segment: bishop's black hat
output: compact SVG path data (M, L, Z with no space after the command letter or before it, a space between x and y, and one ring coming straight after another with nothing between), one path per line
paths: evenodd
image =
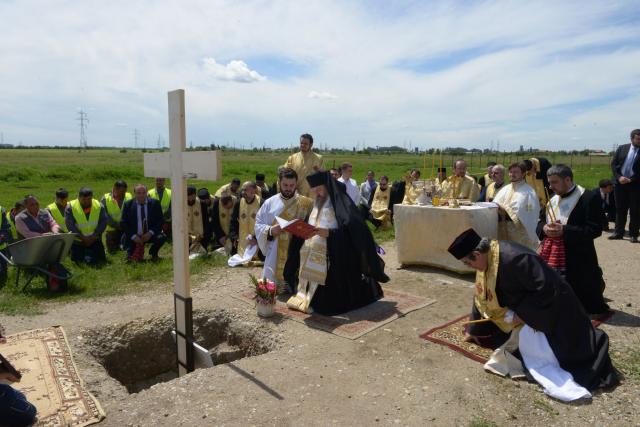
M187 188L187 194L190 195L196 194L196 187L192 185L188 185Z
M437 170L438 173L443 172L441 173L446 173L446 167L438 167Z
M481 240L481 237L477 234L473 228L469 228L458 236L453 242L448 249L449 253L459 260L463 258L473 251L477 247Z
M329 172L325 171L318 171L306 177L306 179L309 184L310 188L316 187L321 185L325 185L328 181L328 176Z

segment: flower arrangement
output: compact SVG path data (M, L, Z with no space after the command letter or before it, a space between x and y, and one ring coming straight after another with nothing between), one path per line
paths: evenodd
M270 305L274 305L276 301L276 297L278 293L278 288L274 282L265 278L258 279L254 276L250 274L250 278L253 285L255 289L255 294L254 299L257 304Z

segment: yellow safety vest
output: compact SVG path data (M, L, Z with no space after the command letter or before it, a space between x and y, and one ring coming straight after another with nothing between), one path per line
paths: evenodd
M96 199L92 199L92 206L88 220L78 199L70 201L73 216L76 222L76 226L82 235L89 236L93 234L97 227L99 222L101 206L100 202Z
M64 217L64 213L60 211L56 203L54 202L47 206L47 208L50 212L53 218L61 228L62 232L67 233L68 231L65 221Z
M113 197L111 192L104 195L105 201L105 207L107 215L111 217L114 221L119 223L121 219L122 214L122 210L115 199ZM123 202L123 207L125 202L132 199L132 194L126 191ZM115 231L116 229L108 224L105 231Z
M166 214L170 206L171 198L171 191L168 187L164 189L163 196L162 200L161 200L155 187L148 192L148 197L155 199L160 201L161 207L163 214Z

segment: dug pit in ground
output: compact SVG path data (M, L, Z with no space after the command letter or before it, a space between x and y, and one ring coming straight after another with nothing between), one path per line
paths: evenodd
M83 334L90 354L103 366L109 376L115 379L125 387L129 393L136 393L155 384L167 381L177 377L176 356L176 347L172 332L175 320L170 316L146 318L125 323L112 325L97 329L88 330ZM194 312L194 336L198 344L208 350L215 365L231 362L242 358L263 354L278 347L278 343L266 328L258 327L254 324L237 319L233 314L224 310L202 310Z

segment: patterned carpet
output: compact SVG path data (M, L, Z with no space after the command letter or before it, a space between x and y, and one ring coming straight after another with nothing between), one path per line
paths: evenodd
M307 314L289 309L284 301L278 301L275 308L276 312L293 320L303 323L313 328L318 329L346 338L354 340L408 313L435 303L436 300L386 288L384 288L384 298L370 305L336 316L325 316L317 314ZM244 301L252 302L253 290L241 294L240 299Z
M493 349L482 347L474 343L464 342L464 331L465 325L462 324L469 319L469 315L464 315L445 324L429 330L420 335L421 338L442 345L446 346L466 356L471 359L484 364L489 358L493 352ZM592 320L593 327L598 327L612 316L615 312L611 311L600 319Z
M58 326L27 331L7 336L7 344L0 344L0 352L22 373L22 380L12 385L23 392L31 403L35 405L38 411L38 426L67 426L82 427L102 421L105 415L97 400L85 389L73 360L63 329Z

